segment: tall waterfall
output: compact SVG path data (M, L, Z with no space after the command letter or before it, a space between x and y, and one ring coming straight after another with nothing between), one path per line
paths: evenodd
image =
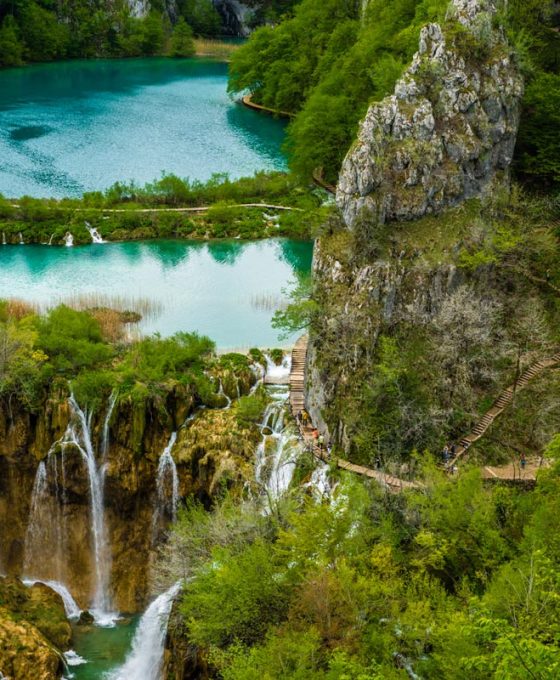
M152 522L152 534L154 543L157 541L159 533L168 521L176 521L179 498L179 480L176 465L171 454L172 449L177 439L177 432L173 432L167 445L161 455L159 461L156 483L156 499Z
M103 239L102 238L97 229L98 228L92 227L90 223L86 221L85 224L86 228L88 231L92 240L92 243L96 244L100 244L104 243Z
M124 664L108 675L108 680L160 680L163 665L164 647L168 622L174 598L178 594L180 587L180 582L175 585L155 599L141 618L132 643L132 648Z
M107 541L104 512L104 479L103 465L98 467L91 438L91 416L87 416L77 403L72 393L69 399L73 417L70 421L65 435L66 443L70 443L76 446L80 452L86 465L88 476L90 496L90 510L91 530L93 542L93 553L95 568L95 589L92 610L97 622L101 625L107 625L114 621L115 615L111 611L111 606L109 594L110 558Z
M23 572L24 576L38 580L50 580L63 584L66 578L66 537L64 511L65 492L59 480L63 476L63 472L59 467L59 461L55 451L56 444L49 451L45 460L40 462L37 468L32 494L29 517L24 546L24 557Z

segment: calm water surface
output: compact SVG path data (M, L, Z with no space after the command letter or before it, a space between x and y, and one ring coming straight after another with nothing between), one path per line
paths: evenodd
M284 123L259 114L233 102L226 93L227 65L213 61L152 59L81 61L45 64L0 71L0 194L11 197L26 195L41 197L79 196L85 191L104 189L117 181L134 180L141 184L156 179L163 171L194 179L206 180L214 173L229 173L231 177L249 175L260 169L284 169L285 161L280 149L284 132Z
M87 663L70 667L68 676L74 680L102 680L106 673L123 663L130 648L138 621L138 617L123 619L117 622L116 626L112 628L104 628L93 626L73 626L73 648Z
M142 320L141 329L144 333L159 332L163 335L170 335L178 331L197 331L211 337L220 349L276 346L282 344L270 323L274 311L284 300L283 290L294 280L310 272L313 243L284 239L248 242L235 240L204 242L166 240L145 242L111 243L70 248L27 245L0 246L0 297L18 297L44 306L81 296L92 296L92 304L110 304L111 297L124 298L125 302L148 298L159 308L154 317Z

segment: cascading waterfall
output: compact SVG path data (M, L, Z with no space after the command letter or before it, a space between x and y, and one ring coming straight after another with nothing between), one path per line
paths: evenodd
M177 432L173 432L167 445L161 455L159 460L156 484L156 500L152 522L152 542L156 543L158 539L160 531L163 529L167 522L176 520L179 500L179 480L176 465L171 453L173 447L177 438Z
M132 649L125 662L121 667L109 674L108 680L160 680L163 664L164 648L168 622L173 602L181 587L180 583L176 583L168 590L155 599L141 618L132 643Z
M103 244L104 242L96 227L92 227L90 223L86 221L85 224L86 228L88 231L94 244Z
M19 244L21 245L25 244L24 243L23 237L21 232L20 231L18 235L19 237Z
M79 607L70 592L64 584L54 580L30 579L23 579L22 581L25 585L30 586L36 583L41 583L47 586L60 595L63 602L67 619L74 620L79 618L81 611Z
M2 244L5 245L7 244L5 232L2 232Z
M93 601L92 612L98 625L111 625L117 616L111 610L109 591L110 557L107 542L104 512L103 483L103 465L97 466L91 438L91 416L87 416L77 403L72 393L69 400L73 417L70 422L65 435L69 439L64 443L70 443L76 446L80 452L86 465L88 475L90 499L91 530L92 534L95 571L95 591ZM78 427L72 422L77 421Z
M74 239L73 235L69 232L66 232L65 236L64 237L64 242L66 247L73 247L73 243Z
M275 500L282 496L290 486L297 461L302 449L296 433L291 423L286 424L286 405L289 394L289 387L271 387L267 389L272 400L267 407L260 425L262 439L257 448L255 466L255 478L270 500ZM289 362L285 362L283 369L284 373L278 376L282 379L289 377Z
M226 401L226 406L222 408L224 409L222 410L226 410L231 407L232 401L230 397L225 393L223 386L222 380L220 378L219 385L218 395L221 396L225 397Z

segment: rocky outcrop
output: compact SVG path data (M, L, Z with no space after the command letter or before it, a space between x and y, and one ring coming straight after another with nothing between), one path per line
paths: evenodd
M523 82L510 49L501 30L493 27L494 0L453 0L445 25L430 24L422 29L418 49L410 66L395 86L394 94L370 107L360 127L358 138L344 160L339 178L336 199L348 226L353 227L360 216L383 223L417 218L430 213L437 213L469 198L484 195L507 177L513 154L519 119Z
M64 668L62 656L62 650L68 649L71 636L71 629L65 618L64 607L60 596L42 584L36 584L28 588L16 579L0 579L0 675L8 680L54 680L62 675Z

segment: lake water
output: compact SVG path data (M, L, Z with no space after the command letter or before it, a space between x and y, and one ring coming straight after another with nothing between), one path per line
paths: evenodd
M132 307L139 300L148 299L154 307L153 315L143 320L140 326L142 332L170 335L178 331L197 331L211 337L220 349L242 349L255 346L270 347L290 344L289 340L281 341L270 323L274 312L286 299L282 291L298 278L311 272L312 242L284 239L269 239L262 241L241 241L235 240L204 242L161 240L146 242L109 243L71 248L35 245L0 245L0 298L12 297L27 300L43 307L67 300L85 296L91 305L110 305L112 299L117 298L120 305Z
M260 169L285 169L285 160L280 150L284 134L284 123L250 110L231 100L227 94L227 65L212 60L144 59L83 61L44 64L0 71L0 193L9 197L28 195L39 197L80 196L84 191L101 190L118 181L133 180L140 184L156 179L163 171L194 179L206 180L214 173L227 173L232 177L250 175Z

